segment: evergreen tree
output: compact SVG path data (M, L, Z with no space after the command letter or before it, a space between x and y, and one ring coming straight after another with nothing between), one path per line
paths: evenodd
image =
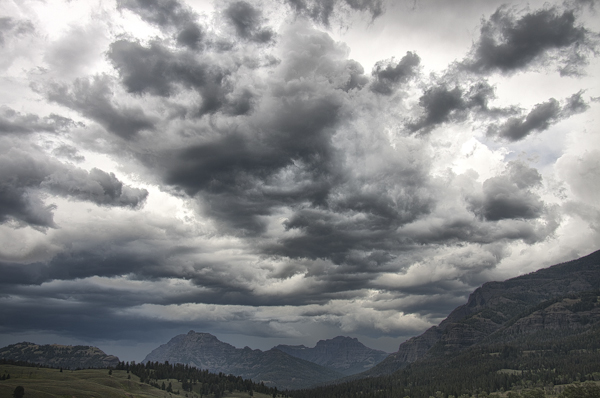
M14 391L13 393L13 397L16 398L21 398L23 397L25 393L24 391L24 387L20 386L17 386Z

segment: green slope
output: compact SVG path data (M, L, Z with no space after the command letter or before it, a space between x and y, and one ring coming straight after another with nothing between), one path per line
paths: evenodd
M121 398L186 397L200 398L199 387L194 388L194 392L183 392L181 384L175 380L159 380L159 384L164 381L167 385L171 382L174 391L181 391L180 395L173 394L140 382L138 377L123 370L113 370L110 376L107 369L69 370L59 371L59 369L43 368L9 365L0 365L0 377L9 373L10 379L0 381L0 397L12 397L13 392L17 386L23 386L25 391L25 398ZM237 397L242 398L251 396L245 392L226 392L222 397ZM266 398L270 396L254 392L253 396L257 398ZM203 397L212 398L214 395L204 395Z

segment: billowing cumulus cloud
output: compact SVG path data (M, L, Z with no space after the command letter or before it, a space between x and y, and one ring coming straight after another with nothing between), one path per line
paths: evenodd
M578 8L532 3L530 10L477 3L477 14L455 16L474 35L467 43L454 42L437 24L422 25L447 45L451 64L435 65L419 31L387 38L385 12L402 13L402 19L428 20L420 7L372 1L230 1L213 6L180 0L121 0L93 9L81 2L72 13L60 12L74 3L58 1L52 19L47 4L26 0L29 8L11 7L0 19L1 44L11 52L0 80L0 200L0 315L4 320L0 342L9 343L26 332L35 337L48 333L89 343L135 339L155 345L190 329L232 336L232 343L269 348L278 343L315 345L313 340L344 334L366 339L391 352L405 339L439 322L475 288L486 281L502 279L591 252L600 242L600 210L595 200L598 138L594 56L597 25ZM377 47L391 49L377 61L364 56ZM148 352L138 352L120 359L139 360ZM547 72L558 67L563 75Z
M549 7L529 12L519 12L508 6L503 6L482 23L479 39L472 50L471 57L463 61L463 66L468 70L478 73L488 73L492 72L511 73L521 70L537 63L541 63L550 61L557 62L561 74L569 75L578 73L590 52L594 50L597 43L596 35L577 23L574 10L564 10L554 7Z
M267 28L262 28L261 12L250 4L244 1L232 2L226 9L224 13L234 27L239 37L246 40L249 40L261 43L266 43L272 40L274 35L273 31Z
M511 163L509 172L504 175L494 177L484 181L482 188L482 197L472 199L473 211L480 216L485 218L486 220L495 221L506 219L529 219L538 218L541 214L543 210L543 203L538 196L528 189L541 183L541 176L536 170L517 163Z
M49 100L68 107L79 112L84 116L98 123L114 134L126 139L132 138L140 131L154 128L154 122L150 116L146 115L143 109L138 106L119 106L113 102L114 96L111 87L111 79L107 76L95 76L90 79L77 79L70 85L55 83L51 83L46 90L46 95Z
M399 62L395 63L392 61L377 63L373 69L372 74L375 78L375 82L372 86L372 90L379 93L389 95L398 84L406 82L414 76L420 63L420 58L414 53L408 52Z

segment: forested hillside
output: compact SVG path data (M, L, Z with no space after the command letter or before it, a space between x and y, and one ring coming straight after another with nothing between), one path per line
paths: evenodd
M575 382L600 381L600 263L600 251L588 256L503 282L486 283L472 294L466 304L457 308L439 325L402 344L399 350L371 370L347 379L345 383L294 392L294 397L409 397L414 398L443 397L506 392L535 387L550 393L555 391L554 387Z

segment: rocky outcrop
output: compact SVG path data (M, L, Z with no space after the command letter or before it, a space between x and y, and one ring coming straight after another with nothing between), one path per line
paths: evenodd
M0 358L18 361L22 361L56 368L73 369L102 368L115 367L119 362L118 356L108 355L98 348L90 346L68 346L55 344L49 345L39 345L27 342L23 342L3 347L0 351Z
M220 372L251 379L255 382L262 382L268 386L274 386L280 389L292 389L305 388L316 384L328 382L339 378L343 375L335 371L290 355L276 349L272 349L267 351L253 350L248 347L241 349L220 341L213 335L206 333L197 333L191 330L188 334L176 336L166 344L162 345L147 355L143 362L164 362L185 364L216 373Z
M339 372L345 375L350 375L362 372L371 368L386 358L388 353L367 347L354 338L339 336L332 339L324 340L320 340L315 347L310 348L303 345L289 346L291 345L278 345L275 348L295 357L306 360Z
M364 375L372 376L390 373L420 359L441 353L447 353L461 350L501 338L506 340L523 333L531 333L544 329L555 329L584 327L600 320L598 307L593 294L583 293L597 290L600 286L600 250L587 256L502 282L489 282L474 291L470 296L467 303L457 308L443 321L438 325L429 329L421 335L410 339L400 345L399 350L391 355Z

